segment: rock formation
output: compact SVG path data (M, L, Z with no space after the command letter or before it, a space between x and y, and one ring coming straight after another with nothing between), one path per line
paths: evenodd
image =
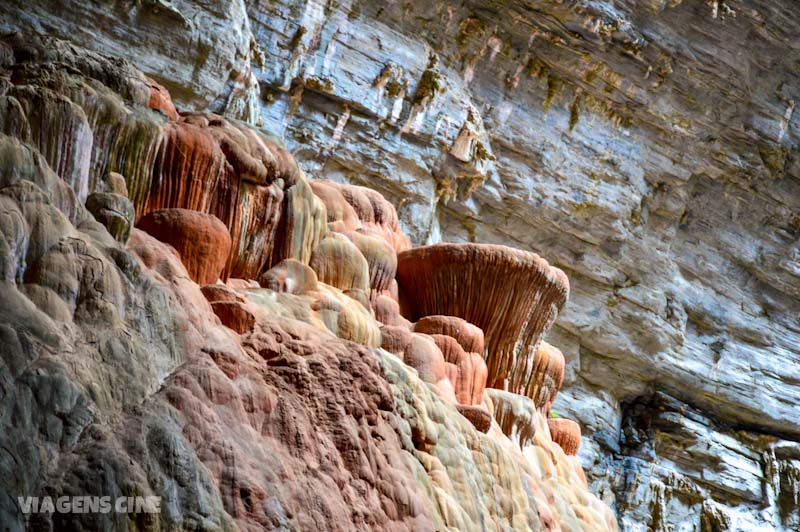
M54 38L7 38L7 69L28 74L7 77L6 126L0 140L0 199L2 203L2 354L4 387L2 445L5 451L0 518L9 530L35 529L360 530L617 530L611 510L587 490L581 471L548 435L541 412L530 409L537 425L533 439L511 440L496 422L483 390L491 374L484 361L484 336L494 343L504 322L486 322L486 330L455 316L431 314L413 323L401 316L398 300L408 301L410 284L394 282L399 259L409 248L393 206L373 190L321 181L310 184L292 157L263 132L219 115L182 112L165 88L124 63L104 59ZM26 517L15 497L86 495L104 496L156 495L162 500L159 513L36 513ZM21 106L16 96L47 100L55 127L49 131L38 108ZM524 311L536 324L552 321L555 310L547 303ZM124 134L130 119L148 124L138 144ZM532 378L551 395L558 389L544 370ZM133 98L113 91L140 84L150 91ZM490 247L491 254L529 257L510 248ZM68 82L50 86L45 71ZM108 111L111 100L118 113L90 120ZM69 136L84 127L85 136Z
M142 516L133 524L116 515L37 517L32 529L258 529L285 528L393 529L587 529L609 517L596 500L584 495L581 462L591 491L613 509L624 531L723 530L793 531L800 527L800 423L798 237L800 233L798 16L794 0L559 1L288 2L182 0L111 3L6 0L1 14L0 74L0 336L2 398L0 523L19 531L16 493L67 493L161 493L167 506L157 522ZM545 337L564 354L562 389L553 403L556 360L542 343L494 359L525 374L514 386L523 396L487 387L480 406L458 403L458 374L447 360L442 385L425 383L397 358L416 334L453 336L466 353L497 351L497 336L485 327L487 349L470 349L451 331L424 331L398 312L401 295L387 250L440 242L488 242L536 252L569 275L571 299ZM222 220L233 242L220 282L198 288L173 248L134 228L151 210L194 209ZM368 265L368 289L344 291L319 280L309 264L318 243L335 232L352 242ZM548 437L547 409L577 420L583 433L578 456L569 456ZM488 411L494 420L485 435L470 427ZM314 444L330 468L301 459ZM284 330L277 348L256 334ZM376 403L385 423L363 421ZM307 493L331 493L332 502L309 499Z
M554 322L569 294L569 285L565 275L536 254L502 246L482 244L438 244L404 251L398 255L397 278L401 296L401 309L411 319L440 315L460 317L484 331L486 356L489 378L488 385L521 393L535 386L535 352L541 337Z
M178 253L189 275L196 283L203 285L217 282L228 260L231 248L231 238L227 227L214 215L186 209L159 209L148 213L138 222L138 228L163 242L171 245Z
M548 425L552 441L558 444L564 451L568 455L573 456L577 454L580 445L581 433L579 425L572 420L557 418L555 419L548 419Z

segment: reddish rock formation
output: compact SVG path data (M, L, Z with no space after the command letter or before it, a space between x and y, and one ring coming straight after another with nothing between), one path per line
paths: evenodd
M401 326L383 325L380 330L381 332L381 347L387 351L402 358L407 346L411 343L413 336L411 332L408 328Z
M560 350L545 341L541 341L535 352L533 363L533 375L524 393L533 400L537 408L542 411L545 415L549 415L552 404L563 382L565 363L564 357Z
M128 182L138 219L151 211L166 208L181 208L214 214L228 226L233 245L222 277L255 279L266 269L285 258L295 258L306 263L323 230L322 209L290 154L284 149L246 125L209 113L187 113L167 123L149 137L157 146L157 157L153 158L149 173L135 172L138 177ZM155 92L153 97L159 102L159 93Z
M195 356L171 376L162 394L178 414L184 437L196 449L204 468L209 472L225 510L242 530L269 530L287 526L301 530L434 530L427 500L407 468L396 432L385 416L392 416L395 408L390 389L368 349L338 339L297 321L282 321L266 316L258 320L254 331L241 337L241 347L226 342L206 355Z
M329 228L333 231L343 232L352 231L360 227L361 223L357 214L353 207L346 201L340 190L341 185L325 180L314 180L310 182L310 186L315 195L321 199L325 206L327 214L327 221Z
M423 317L414 324L414 332L434 334L443 334L455 338L466 352L483 353L484 349L484 334L481 329L461 318L453 316L432 315Z
M228 257L231 246L230 234L224 224L213 215L185 209L162 209L150 213L141 219L137 227L158 239L173 246L177 251L191 278L199 284L210 284L219 279Z
M150 92L148 106L152 109L161 111L167 116L170 121L176 121L178 118L178 114L168 91L161 85L148 77L146 79L150 88Z
M222 301L211 303L212 310L219 318L222 324L240 334L244 334L253 330L255 325L255 318L253 313L244 304L234 301Z
M466 405L460 404L455 407L461 415L468 419L477 430L483 433L487 433L491 427L492 417L485 407L474 405Z
M209 302L213 311L220 320L222 324L240 334L244 334L253 330L255 325L255 315L248 307L246 303L246 299L235 290L224 285L206 285L200 288L203 294Z
M452 365L453 369L447 373L451 382L458 402L463 405L481 405L487 374L486 365L481 354L475 353L466 353L455 338L441 334L430 334L441 351L448 365Z
M434 341L430 336L418 334L412 334L412 338L410 343L406 347L403 354L403 360L407 365L417 369L420 377L423 381L434 384L446 378L446 373L444 356Z
M437 244L401 252L398 256L397 280L399 285L401 310L411 320L434 315L458 316L482 329L486 339L486 359L489 375L488 386L508 389L516 393L524 393L533 377L533 356L529 351L535 347L541 336L552 324L568 297L569 285L565 274L535 254L502 246L483 244Z
M201 286L201 291L209 303L220 302L239 302L244 303L247 299L229 285L217 284L211 284L207 285Z
M400 314L399 305L396 300L385 294L380 294L375 299L373 306L375 312L375 316L378 321L386 325L401 326L410 330L413 325Z
M0 135L2 226L0 234L3 312L11 326L0 327L10 408L26 420L2 440L17 468L4 481L9 493L94 493L98 480L110 494L156 494L170 502L155 524L165 528L341 530L538 530L548 510L564 530L578 529L579 519L594 529L601 509L549 438L533 453L523 453L491 423L490 400L482 401L486 373L483 331L461 319L443 316L421 321L418 333L398 314L395 252L408 246L393 208L378 193L359 187L331 186L341 197L341 218L330 222L331 233L325 240L324 209L287 152L253 129L212 114L176 114L165 90L136 76L148 90L148 99L120 98L97 80L82 80L75 68L53 88L13 88L26 105L6 101L12 133L22 135L22 116L35 131L23 141ZM126 246L112 215L125 200L126 183L116 172L126 175L142 230L134 229ZM43 529L113 529L111 521L97 522L92 514L54 517ZM109 76L115 66L92 56L89 70ZM0 43L0 68L24 53L8 55ZM377 348L380 343L417 371ZM17 508L11 508L16 524L25 520ZM87 206L108 232L82 206L87 191ZM545 436L544 417L533 409Z
M163 139L144 201L137 203L137 219L154 210L169 208L179 208L203 212L211 212L212 201L219 188L227 188L231 179L223 152L207 127L184 121L167 123L164 127ZM223 215L219 218L226 222L228 218Z
M548 424L552 441L558 444L564 451L568 455L573 456L577 454L581 441L581 430L579 425L574 421L562 418L549 418Z

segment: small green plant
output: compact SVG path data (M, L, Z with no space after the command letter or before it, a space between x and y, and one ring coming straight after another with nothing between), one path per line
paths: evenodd
M550 418L551 418L555 419L560 417L560 415L556 410L552 410L551 408L550 414Z

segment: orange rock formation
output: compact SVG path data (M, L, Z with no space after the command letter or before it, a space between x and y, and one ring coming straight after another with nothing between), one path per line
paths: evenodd
M399 253L397 279L399 284L401 309L408 318L414 320L433 315L458 316L482 329L486 339L485 356L488 369L488 385L521 394L534 387L532 382L535 378L535 349L541 337L551 326L568 297L569 285L565 275L536 254L502 246L486 244L450 244L446 243L412 249Z

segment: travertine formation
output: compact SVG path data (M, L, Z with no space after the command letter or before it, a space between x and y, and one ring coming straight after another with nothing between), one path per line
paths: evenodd
M800 383L800 259L797 254L800 219L798 12L795 0L571 1L474 0L352 1L141 0L137 2L6 0L0 10L0 33L22 31L0 43L0 130L23 143L3 142L1 171L17 180L0 195L0 277L18 287L0 286L0 341L3 420L26 420L1 426L0 468L25 475L3 475L4 483L47 477L78 492L163 489L169 505L159 524L139 519L136 525L182 529L319 528L333 514L343 530L357 529L341 500L300 524L291 503L245 488L238 500L231 489L251 455L220 444L218 465L197 467L174 409L151 398L185 357L212 357L241 390L249 385L225 351L198 339L246 338L223 325L225 301L179 290L193 284L172 250L132 228L152 185L166 148L195 110L284 143L308 177L375 188L397 207L399 225L416 245L440 242L488 242L533 250L569 274L572 300L546 338L565 355L564 383L553 410L580 421L583 438L578 459L585 464L592 491L615 509L625 530L796 531L800 526L800 425L797 421ZM401 296L394 281L377 299L319 284L306 266L327 222L319 200L302 185L285 193L276 235L270 262L255 267L269 253L256 242L242 241L254 263L237 262L250 278L226 281L258 328L250 299L285 320L303 321L376 345L408 344L413 326L388 302ZM449 404L437 423L437 460L405 444L401 453L415 454L415 482L435 478L423 498L448 511L450 528L525 528L476 516L509 514L508 492L463 514L458 507L478 496L447 497L467 484L456 460L494 482L491 491L513 486L494 460L484 439L462 454L461 415ZM289 402L276 451L303 443L291 421L301 404L322 410L360 401L339 391L351 383L348 366L326 384L330 403L304 402L308 349L291 345L299 354L277 396ZM507 434L529 434L527 456L542 448L562 459L533 400L488 388L483 401ZM532 480L528 481L543 527L584 528ZM417 380L396 397L397 411L410 415L408 397L424 398L426 414L409 434L418 434L443 401ZM131 526L111 514L87 524L33 522L33 529L96 529ZM254 198L248 185L241 196L258 215L272 212L277 186ZM247 159L228 149L224 163L258 179ZM250 446L225 410L218 428ZM426 528L418 521L376 520L369 525ZM268 520L250 522L251 501L262 501ZM16 487L0 504L2 512L16 512ZM209 470L224 477L226 507ZM30 31L51 33L77 46L41 39ZM249 472L248 476L276 479L273 467ZM557 467L553 478L581 480ZM189 315L206 317L201 326L187 325ZM534 395L543 400L549 390L544 380ZM439 464L453 464L451 484ZM408 368L389 357L399 376ZM131 60L145 75L111 55ZM90 473L105 463L103 479Z
M158 495L163 509L156 515L71 513L35 515L31 526L53 529L150 530L559 530L614 531L617 526L609 508L588 492L580 467L557 446L575 454L561 435L549 438L543 415L560 385L554 348L523 361L566 300L566 280L535 255L497 246L467 247L457 266L443 268L451 284L468 287L479 273L498 278L494 265L515 279L539 282L533 290L495 297L502 318L465 320L456 312L479 293L452 288L459 304L403 318L399 307L419 295L422 278L443 295L445 277L423 273L416 285L395 273L411 251L394 209L381 195L367 188L308 180L289 154L262 131L215 114L180 112L165 88L135 70L52 39L6 39L5 66L22 75L8 76L0 149L0 236L3 280L0 297L4 397L0 441L4 450L0 521L11 530L21 530L26 518L8 496L83 493L113 496ZM527 410L532 423L524 438L510 439L496 420L494 401L484 393L487 380L523 382L547 400ZM483 351L506 353L512 336L526 344L513 360L532 369L486 367ZM19 101L42 102L50 117ZM519 296L534 294L534 305Z
M213 215L192 210L175 208L173 209L161 209L149 212L138 222L138 228L175 248L192 280L201 285L214 283L219 279L226 264L231 250L231 238L227 228L218 218Z
M518 393L525 393L537 387L536 380L543 378L537 372L535 353L541 337L552 325L569 294L569 283L564 273L533 253L501 246L484 244L438 244L409 250L399 253L397 277L401 296L401 309L411 320L433 315L458 316L482 329L485 335L486 360L489 376L488 385Z
M577 454L580 445L581 433L579 425L575 422L571 420L558 418L548 420L548 425L552 441L558 444L564 451L568 455L573 456Z
M564 357L560 350L545 341L541 341L537 347L533 360L533 377L524 393L533 400L537 407L547 415L549 414L554 400L563 383L565 366Z

